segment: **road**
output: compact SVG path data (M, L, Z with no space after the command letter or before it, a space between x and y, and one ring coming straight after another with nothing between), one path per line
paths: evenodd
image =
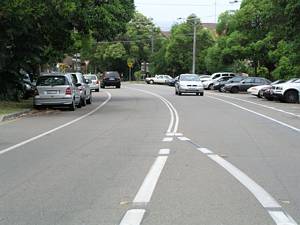
M53 113L23 118L0 125L0 225L166 225L294 225L300 223L300 105L269 102L244 94L223 94L206 91L204 97L188 95L176 96L173 88L159 85L127 84L120 89L106 89L93 95L93 104L73 112L58 110Z

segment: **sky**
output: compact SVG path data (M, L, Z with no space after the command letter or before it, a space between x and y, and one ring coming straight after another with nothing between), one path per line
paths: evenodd
M229 3L235 0L135 0L136 9L141 13L149 18L153 18L153 22L158 26L164 31L170 30L172 24L180 22L179 18L186 18L193 13L200 17L203 23L214 23L217 19L219 15L223 12L227 10L234 10L238 9L240 5L240 1L238 0L237 3Z

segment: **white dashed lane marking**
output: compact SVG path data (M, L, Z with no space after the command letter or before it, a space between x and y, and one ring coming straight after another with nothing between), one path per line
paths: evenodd
M165 139L164 137L162 141L165 142L169 142L173 141L173 137L165 137Z

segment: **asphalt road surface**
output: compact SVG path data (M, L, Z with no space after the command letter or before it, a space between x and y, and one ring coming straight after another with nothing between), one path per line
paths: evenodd
M0 124L0 225L197 225L295 225L300 223L300 105L265 101L252 96L241 94L223 94L206 91L204 97L191 95L176 96L172 87L154 85L126 84L120 89L106 89L98 93L93 93L93 104L75 111L58 110L52 113L28 117Z

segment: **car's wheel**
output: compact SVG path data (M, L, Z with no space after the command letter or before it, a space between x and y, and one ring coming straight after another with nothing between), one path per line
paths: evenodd
M264 97L263 96L262 90L261 89L258 93L257 97L260 98Z
M203 96L204 94L204 92L202 92L201 91L200 96Z
M208 87L209 90L213 90L213 84L210 84Z
M82 106L86 106L86 98L82 98L84 99L81 99L81 104Z
M91 104L92 102L92 95L90 95L90 98L86 100L87 105L88 104Z
M101 85L101 88L104 89L105 87L105 85Z
M219 92L225 92L225 87L223 86L219 88Z
M175 90L175 95L178 95L178 93L176 89Z
M122 86L118 85L115 87L119 89L119 88Z
M150 79L149 84L154 84L154 82L155 81L151 80Z
M70 103L69 110L71 111L75 111L76 107L74 98L71 104Z
M235 86L231 88L230 92L233 93L238 93L239 92L239 88Z
M99 88L94 90L96 91L94 92L99 92Z
M182 95L183 94L179 91L178 90L178 95Z
M34 105L34 109L39 110L41 110L43 108L39 105Z
M284 95L284 101L288 103L295 103L299 102L299 99L298 92L294 90L291 90L287 91Z

